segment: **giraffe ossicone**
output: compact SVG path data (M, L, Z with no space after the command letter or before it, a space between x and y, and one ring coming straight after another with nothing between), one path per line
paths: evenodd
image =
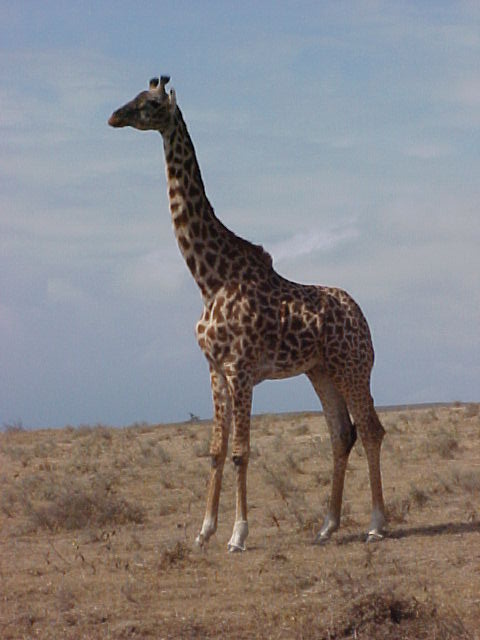
M243 551L248 533L246 484L250 447L250 420L253 387L263 380L286 378L303 373L309 378L321 402L330 434L333 456L333 470L328 513L315 541L324 543L339 526L345 473L349 454L358 431L367 456L372 502L372 515L367 537L370 541L381 539L386 521L380 467L380 452L384 431L374 407L370 389L370 378L374 355L369 327L359 306L345 291L332 287L299 284L285 279L274 270L271 257L263 248L237 236L218 219L206 195L196 154L173 89L167 94L168 75L150 80L149 88L113 113L108 122L113 127L129 126L142 130L157 130L163 137L169 203L174 233L181 253L201 292L204 309L196 328L197 341L209 364L214 412L210 452L212 460L204 521L196 542L202 547L216 531L222 478L230 434L232 430L231 456L235 463L236 483L236 513L232 536L228 545L230 551Z

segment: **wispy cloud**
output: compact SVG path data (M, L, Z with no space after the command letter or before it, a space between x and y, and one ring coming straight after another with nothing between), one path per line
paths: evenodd
M444 157L450 155L452 151L448 144L444 144L431 142L415 142L405 147L404 152L407 157L416 158L422 160L432 160Z
M352 240L358 236L358 230L353 226L348 228L334 229L321 231L317 230L313 230L309 233L297 233L286 239L273 243L269 243L266 247L273 257L276 264L287 260L291 261L302 256L318 252L325 252L333 250L338 246Z
M165 294L171 294L177 291L182 284L190 277L188 271L172 237L167 245L126 261L119 269L121 288L126 295L135 297L142 296L159 296Z

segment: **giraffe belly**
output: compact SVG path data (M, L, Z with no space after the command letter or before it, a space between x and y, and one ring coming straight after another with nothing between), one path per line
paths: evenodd
M283 379L299 375L311 369L312 367L321 365L322 357L320 346L320 340L313 342L302 349L297 340L296 347L288 342L279 342L275 350L267 351L259 363L258 369L261 379Z
M265 380L280 380L301 375L312 368L318 363L315 359L311 361L306 361L304 365L301 366L276 368L269 367L259 371L259 382Z

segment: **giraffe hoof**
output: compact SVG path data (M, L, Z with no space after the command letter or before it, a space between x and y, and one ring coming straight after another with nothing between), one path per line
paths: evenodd
M378 542L384 539L384 533L383 533L379 531L371 531L367 533L366 543L368 544Z
M248 535L248 524L246 520L240 520L235 522L233 532L227 546L228 551L232 553L237 552L246 551L245 541Z
M325 545L330 539L333 533L338 529L339 525L339 519L333 516L327 515L323 524L320 530L314 540L313 544L318 545Z
M195 539L194 543L194 547L199 550L204 549L205 545L205 541L204 536L203 537L200 533Z

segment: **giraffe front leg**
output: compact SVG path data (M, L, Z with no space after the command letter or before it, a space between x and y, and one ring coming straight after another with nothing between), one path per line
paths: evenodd
M233 435L232 458L235 466L236 478L236 515L232 535L228 544L228 552L246 551L245 541L248 535L247 506L247 475L250 447L250 420L252 396L252 385L250 381L237 379L228 381L232 398L233 422Z
M201 530L195 541L197 546L202 547L216 531L218 519L218 511L224 465L226 457L231 418L231 402L227 386L224 378L211 367L211 383L214 408L214 420L210 445L211 467L207 498L206 510Z

